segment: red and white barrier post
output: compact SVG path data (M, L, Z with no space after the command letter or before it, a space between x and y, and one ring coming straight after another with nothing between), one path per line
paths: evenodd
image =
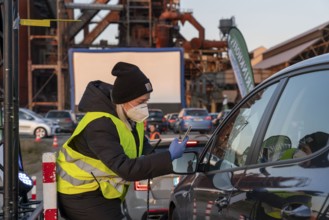
M31 190L31 200L35 200L34 201L37 199L36 188L36 176L33 176L31 177L33 182L33 186Z
M214 203L213 201L208 201L205 213L205 220L209 220L211 216L211 213L212 207Z
M56 153L50 152L52 153L44 153L42 157L43 165L43 193L44 211L43 209L44 215L44 219L47 220L57 220L58 213L57 204L57 196L56 175Z
M193 220L196 220L197 218L197 212L196 201L194 197L193 202Z
M35 192L37 192L36 185L36 176L32 176L31 178L33 183L33 186L31 190L31 201L36 201L37 197L37 193ZM31 207L36 208L36 204L32 204L34 205L31 205Z

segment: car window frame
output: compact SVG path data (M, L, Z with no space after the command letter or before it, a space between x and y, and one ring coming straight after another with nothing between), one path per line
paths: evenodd
M34 121L35 119L32 115L28 113L23 111L19 111L18 116L20 120Z
M252 164L257 163L258 158L260 150L261 150L262 142L271 119L282 93L288 81L287 78L282 78L280 79L266 83L266 85L262 86L259 90L264 89L276 83L278 83L277 87L272 95L268 104L264 111L264 113L256 130L255 135L251 143L251 146L253 146L250 151L249 151L247 156L246 163L248 165ZM257 154L257 156L254 155Z
M317 63L313 65L308 67L302 66L296 69L286 69L285 71L279 72L263 82L262 84L258 85L240 102L235 106L223 121L216 129L209 140L210 145L207 143L205 147L201 153L199 157L199 161L197 169L197 172L204 172L204 165L203 160L207 152L212 148L216 141L213 141L214 137L218 135L221 130L223 126L225 126L235 112L239 110L250 98L261 90L265 89L273 84L278 83L278 85L276 89L273 93L267 106L262 117L261 122L258 126L256 130L255 134L251 143L252 148L248 153L245 165L244 166L206 172L206 174L226 172L249 169L250 168L258 168L265 167L271 165L282 165L302 162L314 158L329 149L329 145L305 157L301 158L296 158L284 160L267 162L265 163L257 163L258 157L261 149L263 138L264 138L269 124L277 104L290 78L293 77L304 74L313 74L309 72L312 72L324 70L329 70L329 63L323 63L319 64Z
M257 139L253 140L255 144L252 152L249 152L248 155L247 160L250 159L250 163L247 168L258 168L270 166L291 164L294 163L300 163L315 158L329 149L329 141L326 146L319 150L311 154L301 158L294 158L283 160L273 161L261 163L258 163L259 154L262 147L262 143L267 131L268 127L277 105L282 94L289 81L293 77L297 77L304 74L312 74L312 72L324 71L325 70L329 71L329 64L323 64L319 65L316 65L305 68L293 70L283 75L279 75L268 82L272 82L273 80L280 81L281 87L277 94L278 95L272 104L273 107L265 110L266 112L266 117L262 122L262 126L257 127L260 129L257 134ZM267 83L263 85L266 86ZM249 158L249 153L251 154Z
M213 141L217 137L220 132L235 113L247 102L255 95L261 91L277 83L278 84L273 93L267 105L261 118L260 122L257 127L255 134L251 142L251 146L252 146L247 155L246 161L244 165L239 167L235 167L218 170L206 171L206 174L227 172L239 170L244 170L249 166L254 164L253 157L253 153L260 150L260 146L257 146L259 137L262 132L261 129L267 124L268 124L277 102L283 90L284 86L286 82L286 77L269 81L260 86L256 86L254 90L245 97L243 101L238 103L225 118L221 124L214 132L208 142L212 141L211 145L211 146L206 145L199 158L199 164L205 172L204 167L208 166L202 162L207 153L211 151L214 146L218 141Z

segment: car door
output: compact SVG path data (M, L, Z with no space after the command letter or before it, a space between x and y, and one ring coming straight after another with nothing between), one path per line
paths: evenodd
M30 115L22 111L19 111L19 132L22 134L32 134L33 132L34 118Z
M287 83L271 117L267 128L261 131L259 148L254 149L252 161L256 166L246 169L246 173L241 178L237 188L246 191L248 200L254 205L244 217L250 219L328 219L328 184L329 161L328 157L329 117L328 111L329 107L329 89L328 85L329 79L329 70L321 70L293 76L287 79Z
M222 126L218 127L214 134L214 138L212 146L208 148L201 158L202 162L199 165L197 174L194 177L191 188L186 197L189 201L189 207L193 210L186 210L186 219L237 219L251 208L251 203L246 200L246 193L242 190L238 190L235 186L245 174L245 172L250 150L253 146L253 141L267 106L276 90L278 84L273 84L266 88L258 90L247 100L234 110L230 116L224 122Z

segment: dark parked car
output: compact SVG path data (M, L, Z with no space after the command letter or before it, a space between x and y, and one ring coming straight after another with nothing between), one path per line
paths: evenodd
M179 183L172 193L169 208L169 219L246 219L250 220L283 219L329 219L329 174L329 147L328 143L329 131L329 85L329 53L296 64L285 69L274 75L259 85L236 105L216 130L200 155L192 153L184 154L183 160L192 160L194 169L189 174L186 171L188 167L186 163L174 168L178 174L187 174Z
M178 117L178 113L169 113L167 116L168 128L172 130L173 130L174 125L177 120Z
M211 131L212 124L211 123L211 117L208 112L207 109L201 108L183 108L179 113L178 118L175 124L173 129L175 133L180 133L185 132L188 128L189 126L193 126L192 127L191 131L197 131L203 134L207 133Z
M75 113L70 110L51 110L46 113L45 118L51 119L57 121L60 127L60 131L63 132L65 132L72 133L76 127L77 123L77 121Z
M220 112L211 112L212 113L209 113L210 118L211 116L211 120L212 120L216 119L219 113Z
M225 109L218 113L213 113L218 115L214 116L216 115L212 115L212 130L216 129L217 126L222 123L222 122L225 118L230 112L232 110L228 109Z
M165 119L163 111L160 109L149 109L149 116L146 121L146 125L148 128L148 125L153 124L160 133L165 132L168 130L167 120Z
M167 217L170 193L177 184L182 177L179 175L174 174L166 175L154 178L150 180L149 201L149 207L147 206L148 194L148 180L137 181L131 184L125 198L124 208L124 212L128 219L138 220L145 219L166 219ZM206 144L209 137L205 136L200 136L189 140L187 144L186 152L200 152ZM155 152L167 151L173 138L166 138L162 139L157 148L155 148ZM157 141L153 141L150 143L154 146L157 144L158 140Z
M213 113L209 113L209 115L211 118L212 126L211 131L215 131L214 130L217 126L213 123L215 122L217 118L220 113L218 112L211 112Z
M84 117L86 113L76 113L75 116L76 114L76 118L77 122L80 122L83 117Z

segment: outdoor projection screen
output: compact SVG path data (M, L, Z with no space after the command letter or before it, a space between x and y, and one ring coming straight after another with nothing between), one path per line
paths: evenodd
M118 49L70 49L69 54L69 58L71 86L71 109L74 110L77 105L78 105L87 85L90 81L99 80L112 84L116 78L111 73L113 66L120 61L131 63L137 65L151 81L153 89L149 103L169 103L174 104L176 103L185 106L184 87L184 70L183 51L179 48L125 48ZM135 85L131 85L129 89L133 89Z

